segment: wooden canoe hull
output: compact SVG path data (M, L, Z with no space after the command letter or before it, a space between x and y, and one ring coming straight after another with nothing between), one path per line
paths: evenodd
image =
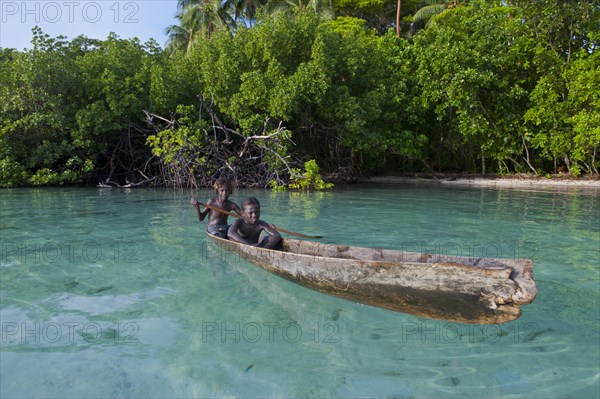
M368 248L342 246L283 238L283 250L279 251L255 247L209 235L207 236L222 250L232 252L272 273L299 284L330 295L369 305L427 318L467 323L492 324L504 323L517 319L521 314L520 306L532 302L538 293L532 273L532 261L527 259L490 259L435 255Z

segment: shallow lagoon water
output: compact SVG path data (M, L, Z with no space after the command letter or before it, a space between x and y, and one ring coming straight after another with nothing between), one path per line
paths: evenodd
M470 188L404 184L395 186L353 186L324 193L276 193L258 190L237 190L230 198L240 204L246 196L256 196L263 204L262 218L294 232L324 235L323 242L474 256L532 257L539 294L534 303L524 307L521 319L501 325L472 325L431 320L362 305L317 293L270 274L207 243L193 208L188 203L191 194L202 200L211 197L210 190L184 191L162 189L108 190L88 188L0 190L0 323L0 397L443 397L588 398L600 397L600 201L597 190L570 189L565 191Z

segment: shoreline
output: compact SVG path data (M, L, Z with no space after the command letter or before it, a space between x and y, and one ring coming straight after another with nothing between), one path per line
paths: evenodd
M448 186L485 187L494 188L548 189L565 189L576 188L600 191L600 175L589 175L579 178L561 174L554 175L550 178L528 174L502 175L484 175L457 173L409 173L401 175L380 175L368 177L349 176L343 177L324 174L325 181L333 182L337 186L351 186L357 184L385 184L389 185L398 184L438 184ZM118 186L91 183L91 184L23 186L15 187L0 187L0 189L40 188L75 187L93 187L103 189L161 188L170 188L163 185L153 185L133 184L122 186ZM196 189L209 188L211 187L196 187Z
M506 176L493 176L473 175L469 176L461 175L442 175L422 175L378 176L362 179L362 183L387 184L418 183L437 184L441 184L449 186L467 186L490 187L523 188L578 188L595 189L600 190L600 178L575 178L562 176L550 178L540 177L528 175Z

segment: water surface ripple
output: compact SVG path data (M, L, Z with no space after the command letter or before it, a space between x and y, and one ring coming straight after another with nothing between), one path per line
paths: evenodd
M600 201L598 191L576 190L555 191L448 187L403 184L395 186L354 186L323 193L279 193L255 190L236 190L231 199L239 203L249 195L261 200L263 219L289 230L324 236L323 242L474 256L531 257L540 294L517 321L500 325L470 325L430 320L362 305L320 294L274 276L230 254L221 253L206 242L201 224L188 202L191 194L205 200L213 194L209 190L183 191L162 189L104 190L90 188L0 190L0 318L1 324L0 397L406 397L467 398L496 397L533 398L596 398L600 396Z

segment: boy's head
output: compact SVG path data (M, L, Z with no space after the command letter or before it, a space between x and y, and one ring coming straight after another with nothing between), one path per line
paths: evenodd
M248 206L253 205L257 206L260 211L260 202L254 197L248 197L250 198L246 198L242 203L242 208L244 208Z
M249 224L253 224L257 223L260 218L260 204L258 200L254 197L250 197L245 199L242 203L242 210L244 214L244 220Z
M216 180L213 186L214 190L217 192L222 188L227 190L230 192L234 191L233 190L233 185L227 178L221 177L220 178Z

